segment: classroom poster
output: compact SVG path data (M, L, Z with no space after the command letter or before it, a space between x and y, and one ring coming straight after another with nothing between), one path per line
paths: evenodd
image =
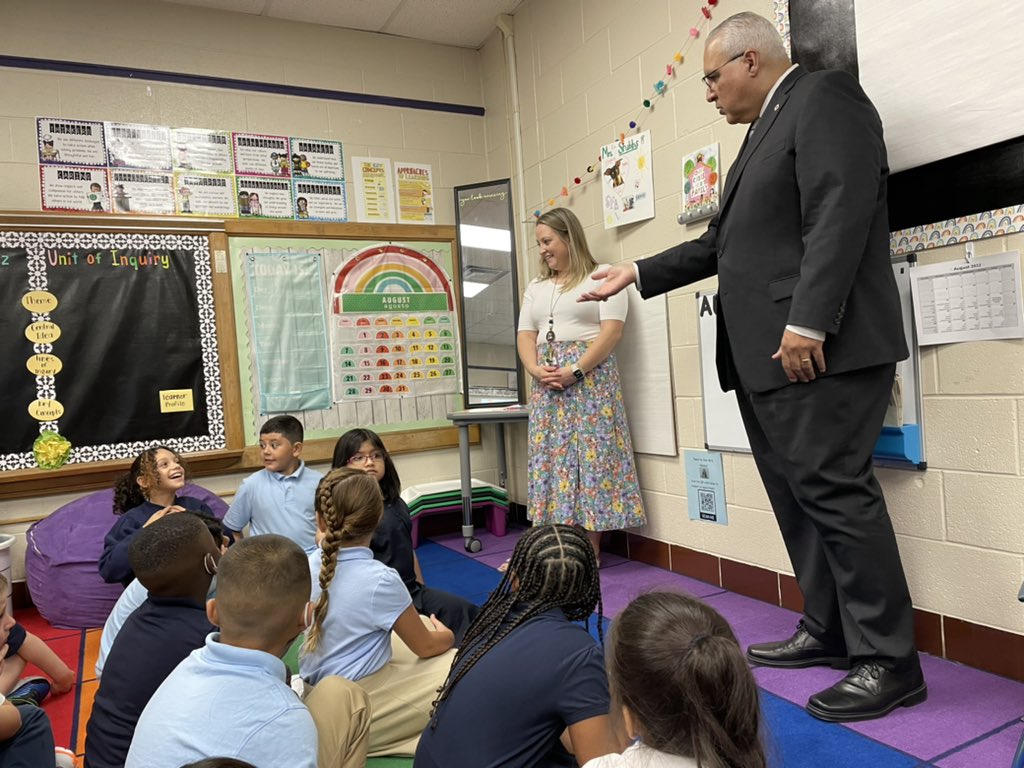
M110 122L105 122L106 143L108 159L106 164L114 168L122 167L171 171L170 130L164 126Z
M601 160L603 203L605 228L608 229L654 217L654 199L651 136L650 131L645 131L601 147Z
M344 222L348 220L345 185L343 181L336 181L317 179L297 179L292 182L294 186L295 218L299 220L338 221Z
M232 176L225 174L218 175L213 174L174 172L175 212L180 215L192 215L212 217L238 217L235 192Z
M706 521L724 525L728 524L722 454L718 452L708 451L684 450L686 485L689 519Z
M236 176L238 214L243 218L252 217L290 219L294 216L291 181L283 179Z
M197 171L209 173L231 173L234 169L231 132L191 128L172 128L170 134L174 170Z
M352 157L353 175L356 198L357 219L364 222L377 223L394 223L396 219L394 207L394 193L392 188L391 163L388 158Z
M432 169L430 165L396 162L394 172L398 206L398 223L434 224Z
M44 164L58 163L72 165L106 166L106 154L102 122L40 117L37 121L37 140L39 151L39 163Z
M45 165L40 167L41 201L43 210L65 211L110 212L110 202L107 184L107 172L104 168Z
M719 144L715 143L682 157L683 210L680 218L681 222L689 222L707 218L718 212L720 199L721 181Z
M289 151L289 141L288 137L245 133L232 133L235 168L235 173L239 175L255 175L291 177L291 163Z
M322 274L323 254L317 251L303 252L289 250L271 251L250 251L243 254L246 271L251 326L255 357L260 412L264 414L324 409L331 407L330 378Z
M316 139L291 137L290 141L291 149L291 168L293 177L309 177L323 179L344 180L344 168L343 151L341 142Z
M142 171L123 169L108 169L109 179L108 184L112 198L112 212L122 214L133 213L140 214L174 215L175 211L173 176L170 172Z
M334 272L331 282L331 362L336 401L411 397L459 392L460 386L455 307L452 292L452 279L433 256L415 248L387 242L364 248L342 262Z

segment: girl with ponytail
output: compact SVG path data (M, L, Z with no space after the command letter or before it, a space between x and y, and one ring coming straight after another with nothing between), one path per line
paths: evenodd
M744 655L728 623L718 612L698 599L680 593L654 592L637 597L613 622L606 656L613 706L633 744L621 754L609 754L586 763L583 768L766 768L760 730L762 722L757 689Z
M384 511L379 483L360 469L346 467L330 471L319 483L315 501L317 523L322 535L321 547L310 556L314 611L300 655L300 673L307 687L314 687L326 677L339 676L358 684L369 695L372 715L369 728L369 756L414 754L419 734L428 721L434 693L444 680L453 657L454 633L432 615L429 620L417 613L401 577L394 570L373 559L369 544Z

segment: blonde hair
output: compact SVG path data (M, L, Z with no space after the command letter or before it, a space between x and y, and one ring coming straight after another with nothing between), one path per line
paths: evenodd
M317 649L321 639L330 599L329 588L334 578L337 562L337 554L342 545L361 540L373 534L383 514L383 499L378 481L361 470L346 466L331 471L320 480L315 497L315 510L324 528L324 537L321 545L322 559L319 577L320 594L314 608L313 617L302 651L307 654Z
M535 224L543 224L551 228L568 247L569 256L568 281L560 286L563 292L574 287L587 277L598 267L598 263L591 254L582 226L575 214L567 208L553 208L540 215ZM542 257L540 271L542 279L550 279L554 274Z

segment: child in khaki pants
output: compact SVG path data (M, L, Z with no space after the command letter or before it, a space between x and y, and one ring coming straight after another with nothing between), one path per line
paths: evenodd
M307 700L314 715L327 697L322 688L337 676L353 681L369 695L371 709L369 756L414 754L420 734L428 721L433 699L447 675L454 655L452 631L432 615L428 620L418 614L407 589L397 572L374 559L369 545L383 513L383 501L377 480L358 469L346 467L332 470L319 484L315 505L323 538L321 548L310 557L315 605L313 621L300 657L300 673L307 686L313 686Z

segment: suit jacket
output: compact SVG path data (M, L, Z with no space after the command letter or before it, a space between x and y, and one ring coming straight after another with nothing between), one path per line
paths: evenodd
M638 262L642 296L648 298L718 273L719 293L717 366L723 390L741 385L757 393L789 385L780 362L771 359L788 324L826 331L824 351L828 376L903 359L908 355L897 288L890 260L886 192L888 169L880 117L854 77L842 71L807 72L798 66L780 84L728 174L720 210L701 237Z

